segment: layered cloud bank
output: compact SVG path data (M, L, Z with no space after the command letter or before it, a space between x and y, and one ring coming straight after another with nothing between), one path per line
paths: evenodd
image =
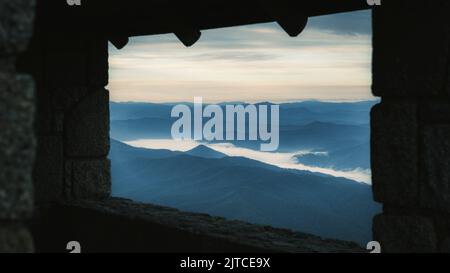
M166 102L191 101L194 96L203 96L207 102L232 101L245 101L249 102L269 100L276 102L311 99L330 100L362 100L372 98L370 91L371 41L370 12L365 11L342 15L335 15L312 18L306 30L297 38L288 37L276 24L264 24L204 31L201 40L191 48L185 48L174 35L166 35L134 38L126 48L119 51L111 47L110 52L110 84L111 98L115 101L139 101Z

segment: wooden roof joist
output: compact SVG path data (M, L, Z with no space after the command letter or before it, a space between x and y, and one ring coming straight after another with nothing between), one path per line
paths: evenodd
M178 1L166 0L80 0L80 5L69 5L66 1L54 0L38 1L39 7L46 16L42 17L47 29L55 31L87 31L94 32L98 35L106 35L119 49L125 45L128 37L136 36L174 33L187 47L193 44L200 38L201 30L261 23L276 22L291 36L298 36L307 24L308 17L367 9L371 7L366 0L190 0Z

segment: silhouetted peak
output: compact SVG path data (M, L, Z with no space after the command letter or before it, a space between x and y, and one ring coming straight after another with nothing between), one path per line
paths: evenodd
M206 158L222 158L228 156L224 154L208 147L204 145L198 145L198 146L186 152L186 154L188 154L192 156L194 156Z

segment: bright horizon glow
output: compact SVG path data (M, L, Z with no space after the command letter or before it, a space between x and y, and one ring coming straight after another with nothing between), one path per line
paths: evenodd
M251 104L266 103L272 103L283 104L296 103L309 102L314 101L328 103L354 103L370 101L379 101L379 98L374 97L362 100L358 99L315 99L293 100L281 100L277 101L271 100L272 101L266 100L258 100L244 101L240 100L230 101L207 101L203 100L204 105L209 104L226 104L247 103ZM157 104L164 104L168 105L179 104L191 104L195 101L166 101L156 102ZM117 101L111 100L111 102L116 103L155 103L155 102L145 101Z

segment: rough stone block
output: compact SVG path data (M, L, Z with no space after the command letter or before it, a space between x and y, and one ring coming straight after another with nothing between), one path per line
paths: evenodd
M445 253L449 254L450 252L450 237L447 237L442 241L440 251L441 253Z
M449 213L434 211L429 214L433 215L433 221L437 236L439 240L438 244L440 252L446 253L450 253L450 215Z
M87 87L74 87L52 88L38 87L37 92L37 100L36 127L38 135L62 135L65 127L64 121L65 117L65 113L69 113L89 92Z
M412 103L383 102L377 105L372 109L371 116L371 149L372 171L372 181L375 200L386 204L397 205L414 205L418 203L418 156L417 152L418 138L417 112L416 105Z
M66 33L61 33L49 36L45 44L46 57L45 64L45 86L50 88L84 86L88 86L88 59L89 49L87 45L87 41L85 36L77 32L70 32Z
M0 73L0 219L17 219L30 216L33 202L32 191L32 182L31 175L34 158L35 141L33 127L34 107L33 98L34 92L34 87L32 79L26 76L20 76L16 77L12 74L6 74Z
M84 199L92 199L92 200L108 198L111 192L111 184L110 161L107 159L93 159L91 160L88 159L84 160L67 160L65 168L65 178L67 193L70 189L69 197L77 200Z
M420 197L422 207L438 209L438 210L450 212L450 129L450 124L448 125L433 125L425 126L422 135L423 141L422 148L423 146L422 165L421 167L422 171L421 184L422 184Z
M20 225L14 224L0 224L0 253L29 253L33 252L33 241L32 237L30 233L27 229Z
M450 45L450 36L448 14L450 10L450 1L440 0L427 2L416 0L399 0L397 1L385 1L381 6L374 9L373 16L373 91L375 95L384 97L413 96L427 96L449 94L449 89L445 87L449 78L448 69Z
M36 130L36 135L50 135L55 133L53 127L53 119L52 114L53 110L50 103L51 101L51 93L49 89L41 88L37 85L36 92L36 111L35 115L36 125L35 124Z
M42 88L38 88L37 93L37 101L36 124L36 131L38 135L62 135L64 128L64 116L63 112L56 108L51 104L53 93L47 89Z
M88 87L76 87L54 88L47 88L41 87L37 89L37 100L36 127L38 135L63 135L65 124L65 113L67 113L81 101L88 93Z
M89 45L88 66L88 77L89 77L88 81L90 86L101 87L105 87L108 83L109 74L108 73L109 68L108 59L108 41L105 39L97 39L93 38Z
M36 161L33 174L34 178L35 198L37 203L40 204L50 202L63 200L63 191L64 165L63 144L62 137L58 136L38 136L38 141L36 157Z
M419 115L420 123L424 125L431 124L450 124L450 101L446 101L441 98L437 98L439 99L427 100L420 103L419 108Z
M31 36L34 17L34 10L35 0L18 0L12 1L4 0L0 0L0 57L23 51L27 47L28 41Z
M14 57L9 56L7 57L0 57L0 73L11 74L15 73L15 61L16 61Z
M89 94L89 89L85 86L81 86L79 87L70 87L56 88L52 89L52 94L51 98L52 104L52 108L64 113L69 112Z
M374 217L373 226L374 240L380 242L381 246L381 251L384 253L426 253L437 252L437 241L435 229L432 220L427 218L416 216L394 216L378 215Z
M67 115L65 127L65 147L67 155L73 157L96 157L107 156L109 151L109 92L103 88L88 95L69 113Z

